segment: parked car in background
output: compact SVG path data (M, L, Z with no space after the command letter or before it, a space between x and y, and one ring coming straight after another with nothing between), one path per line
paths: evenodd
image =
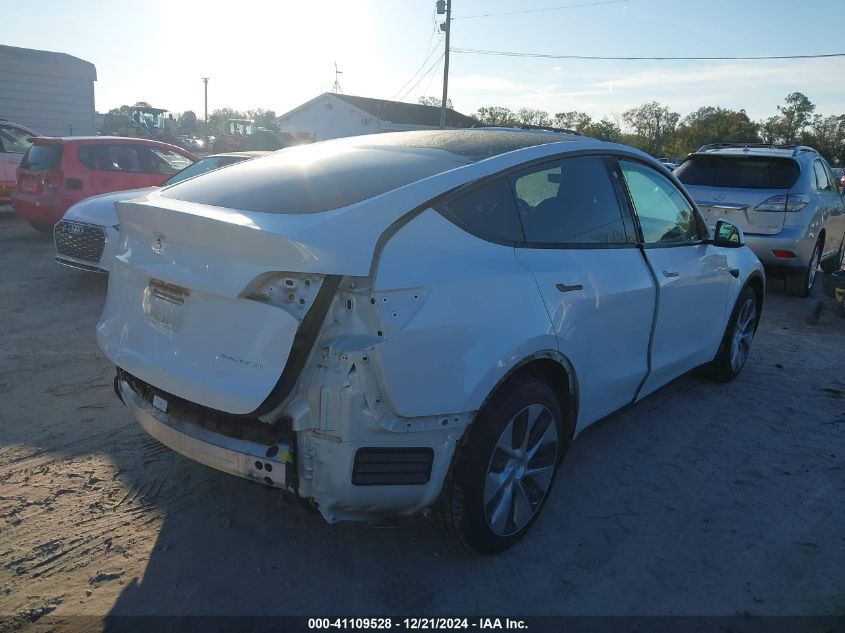
M184 149L158 141L136 138L97 136L93 137L36 137L24 156L17 171L18 186L12 197L12 209L40 232L52 232L53 227L72 204L96 194L159 185L169 177L196 161L197 157Z
M696 202L710 227L723 217L743 229L748 244L773 275L785 277L787 292L797 296L807 296L820 266L827 271L840 270L845 252L845 207L830 166L814 149L806 146L720 143L704 146L686 158L675 172Z
M138 189L113 192L90 197L71 206L54 228L54 241L56 249L56 261L65 265L85 270L108 273L119 239L119 229L115 203L141 196L158 188L158 186ZM216 169L271 153L269 152L244 152L212 155L201 159L173 175L160 185L165 187Z
M719 223L712 237L681 184L651 157L630 147L565 134L479 129L372 134L293 148L229 167L117 204L122 242L110 272L107 301L97 329L98 343L117 368L115 391L146 431L170 448L211 467L295 493L331 522L413 514L429 507L439 527L462 543L485 554L504 550L524 535L538 517L572 438L587 426L700 365L709 364L715 379L732 380L745 363L762 309L764 269L732 223Z
M39 136L36 132L23 126L5 120L0 118L0 204L8 203L16 186L16 174L19 163L31 144L29 138Z
M678 163L677 163L666 158L659 158L658 161L665 167L670 171L674 171L678 167Z

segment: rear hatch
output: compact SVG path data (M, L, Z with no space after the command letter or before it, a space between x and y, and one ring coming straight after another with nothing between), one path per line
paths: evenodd
M326 277L318 272L296 272L313 266L309 246L270 231L260 229L240 212L219 209L200 214L182 212L168 207L186 204L157 198L166 204L153 206L134 201L117 203L122 241L110 275L107 299L97 330L98 343L112 362L145 382L187 400L236 415L254 412L271 392L282 374L301 320L314 303Z
M36 194L42 193L44 189L54 188L60 185L62 176L60 168L61 164L63 147L60 141L47 139L34 139L34 142L26 152L18 168L17 188L21 193Z
M696 202L708 226L712 229L720 218L728 220L750 234L774 235L780 233L783 228L790 190L800 177L800 167L796 161L787 156L716 154L694 154L681 164L675 173Z

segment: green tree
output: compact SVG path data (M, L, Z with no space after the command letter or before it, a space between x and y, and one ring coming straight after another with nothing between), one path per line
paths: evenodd
M609 142L619 142L622 134L620 127L614 122L606 118L604 118L599 121L590 124L581 132L586 136Z
M677 157L685 155L708 143L725 142L760 142L758 131L759 125L751 120L744 110L736 111L719 107L709 106L704 106L683 118L675 129L672 140L667 145L669 154Z
M516 114L517 122L522 125L540 126L551 127L551 119L548 112L539 109L521 108Z
M553 124L556 127L572 130L580 134L584 134L586 129L592 124L592 120L590 116L584 112L574 111L555 113Z
M198 122L196 114L191 110L187 110L179 115L177 124L179 132L183 134L193 135L197 134L198 128Z
M479 108L473 116L481 124L485 126L513 126L518 124L517 118L513 111L505 107L492 106Z
M670 111L668 107L662 105L656 101L652 101L631 109L622 114L623 121L634 130L635 139L635 146L656 156L663 154L666 146L672 135L680 117L678 113Z
M816 106L801 92L792 92L785 99L785 105L776 107L780 114L777 118L779 140L787 144L792 144L797 142L804 129L810 124L811 118Z
M801 135L801 143L811 146L821 153L829 163L839 164L845 162L845 115L837 115L823 116L816 113L809 124L809 128Z
M266 110L261 108L253 110L248 110L245 117L255 121L257 127L260 127L273 130L277 129L276 118L276 113L272 110Z
M418 98L418 104L421 105L441 107L442 99L434 96L422 96ZM453 109L453 107L451 99L447 98L446 104L447 108Z

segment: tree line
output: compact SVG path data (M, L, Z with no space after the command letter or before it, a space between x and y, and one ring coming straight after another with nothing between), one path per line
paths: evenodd
M603 118L597 121L584 112L576 111L560 112L552 115L544 110L525 108L514 111L506 107L495 106L479 108L473 116L484 126L519 126L523 125L562 128L595 138L634 146L656 157L671 157L680 158L708 143L735 141L753 143L801 144L814 147L832 164L845 164L845 115L823 115L815 112L816 106L801 92L793 92L786 96L783 104L777 106L777 114L760 121L752 121L744 110L733 110L715 106L704 106L684 117L656 101L646 103L609 118Z

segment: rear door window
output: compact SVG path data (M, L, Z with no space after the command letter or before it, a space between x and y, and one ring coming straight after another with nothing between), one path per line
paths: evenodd
M33 171L42 171L58 169L60 167L62 155L62 146L50 144L33 144L26 153L20 164L21 169Z
M512 174L510 178L527 242L538 244L621 244L633 242L635 237L626 231L621 208L603 157L597 156L582 156L555 161Z
M127 144L111 144L103 146L99 156L100 168L106 171L114 171L134 173L143 173L144 171L140 150L144 147Z
M77 147L77 158L85 167L92 170L97 169L98 159L98 155L104 153L99 150L105 149L101 146L95 145L86 145Z
M684 185L693 185L723 188L761 189L788 189L795 184L800 174L800 168L797 162L790 158L752 156L694 155L680 165L674 173Z

